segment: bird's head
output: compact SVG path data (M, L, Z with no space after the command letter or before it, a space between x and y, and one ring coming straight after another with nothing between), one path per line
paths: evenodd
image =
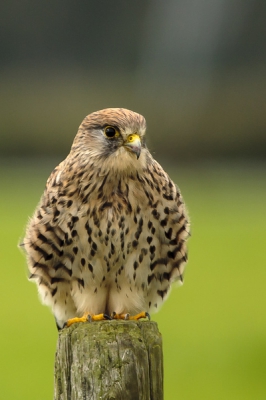
M121 108L108 108L93 113L87 116L83 121L74 140L71 153L78 153L84 163L87 158L87 162L100 163L104 167L112 168L116 170L122 170L139 167L144 167L146 160L145 153L147 152L144 139L146 128L146 122L144 117L132 111Z

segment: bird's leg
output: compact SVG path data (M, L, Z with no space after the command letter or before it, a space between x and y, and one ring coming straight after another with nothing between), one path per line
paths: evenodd
M112 319L106 314L97 314L85 313L82 317L78 317L72 318L68 320L67 321L65 325L66 326L68 327L75 323L85 322L100 321L104 320L108 320Z
M132 316L129 313L117 314L114 312L111 314L111 318L115 319L132 320L138 320L144 318L148 318L150 321L150 316L148 312L144 312L144 311Z

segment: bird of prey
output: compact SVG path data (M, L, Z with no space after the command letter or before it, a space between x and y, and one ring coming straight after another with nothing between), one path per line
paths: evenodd
M142 115L123 108L109 108L89 114L80 125L69 154L54 170L48 179L45 190L34 214L27 225L26 234L22 244L26 250L30 279L36 282L42 302L51 307L56 320L58 329L76 322L115 318L137 319L147 316L149 312L156 311L167 297L172 283L176 281L183 282L183 272L187 259L186 240L189 235L189 220L180 191L160 165L153 158L145 144L146 121Z

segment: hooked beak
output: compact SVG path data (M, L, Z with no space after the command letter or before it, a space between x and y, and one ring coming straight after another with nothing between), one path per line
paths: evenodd
M140 138L138 134L134 133L135 134L130 134L127 138L126 142L125 142L124 146L127 150L136 154L137 159L139 158L141 151L141 142Z

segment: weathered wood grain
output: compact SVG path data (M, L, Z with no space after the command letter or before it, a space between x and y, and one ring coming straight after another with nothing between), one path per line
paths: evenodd
M163 366L162 339L156 323L151 321L127 321L115 320L107 321L75 324L69 328L63 329L59 334L55 362L55 400L118 400L122 399L133 400L163 400Z

